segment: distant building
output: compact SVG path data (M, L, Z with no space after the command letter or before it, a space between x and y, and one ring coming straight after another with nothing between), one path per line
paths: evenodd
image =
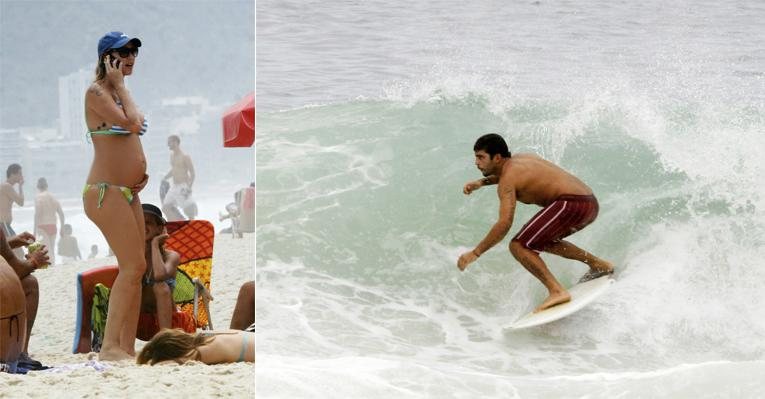
M64 140L84 140L84 135L87 130L84 113L84 96L87 89L93 81L94 76L94 72L86 69L82 69L71 74L59 77L59 130L60 138Z
M0 167L3 171L10 163L20 163L22 156L22 144L20 131L17 129L0 129ZM5 175L3 174L0 181L5 181Z

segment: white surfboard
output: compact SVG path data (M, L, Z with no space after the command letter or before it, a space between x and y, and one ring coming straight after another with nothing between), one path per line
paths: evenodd
M610 285L615 281L611 276L604 276L573 286L568 291L571 296L571 301L563 304L557 305L537 313L529 313L516 321L503 327L509 329L521 329L545 324L562 318L574 313L583 308L605 292Z

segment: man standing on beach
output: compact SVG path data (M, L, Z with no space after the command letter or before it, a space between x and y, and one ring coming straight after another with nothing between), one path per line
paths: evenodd
M178 207L182 208L184 213L189 220L194 219L197 214L197 207L192 198L192 188L195 178L195 172L191 158L180 149L180 138L176 135L172 135L168 137L168 146L172 152L170 157L171 169L163 178L163 182L172 176L173 184L164 199L162 208L169 221L180 220L185 219L178 209Z
M16 235L11 225L13 219L12 214L12 207L14 202L19 206L24 206L24 201L23 186L24 180L21 166L15 163L8 166L6 174L8 179L0 185L0 229L2 229L7 237L12 237ZM14 254L23 259L23 250L19 249L14 249ZM18 183L18 189L13 188Z
M47 180L43 177L38 179L37 185L38 193L35 200L34 228L36 236L41 237L41 241L49 250L50 264L55 264L55 248L57 231L56 216L58 215L62 227L65 223L65 219L63 211L59 202L47 191L48 187Z
M478 139L474 145L475 163L485 178L469 182L463 187L463 193L468 195L480 187L496 184L499 198L499 218L484 239L471 251L461 255L457 263L461 271L505 237L512 224L517 201L542 206L542 210L529 220L512 240L509 247L513 256L548 289L549 295L535 311L536 312L570 301L571 296L551 273L539 255L540 250L546 252L585 263L591 268L579 281L582 282L613 273L613 265L562 239L590 224L598 214L598 203L589 187L576 177L557 166L533 154L518 154L512 156L503 138L497 134L486 134Z

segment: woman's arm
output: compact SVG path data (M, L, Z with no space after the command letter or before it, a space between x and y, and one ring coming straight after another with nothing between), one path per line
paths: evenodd
M142 127L143 121L143 117L138 110L129 92L124 84L124 78L119 68L115 68L111 63L111 57L107 56L104 63L106 68L106 79L115 89L116 94L122 104L122 107L118 106L108 91L103 88L97 83L92 84L86 94L86 102L87 110L91 111L107 121L121 126L133 133L139 133Z

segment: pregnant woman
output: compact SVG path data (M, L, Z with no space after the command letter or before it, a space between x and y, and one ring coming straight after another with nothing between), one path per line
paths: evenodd
M135 355L134 345L141 298L141 278L146 269L143 212L138 193L147 184L146 161L140 139L146 130L146 122L125 86L124 77L132 74L141 41L119 32L109 32L100 39L98 45L98 61L95 80L85 94L85 115L90 137L94 147L94 157L83 193L84 210L88 218L94 222L103 234L118 260L119 272L111 291L103 344L99 356L100 360L114 360L133 359Z

